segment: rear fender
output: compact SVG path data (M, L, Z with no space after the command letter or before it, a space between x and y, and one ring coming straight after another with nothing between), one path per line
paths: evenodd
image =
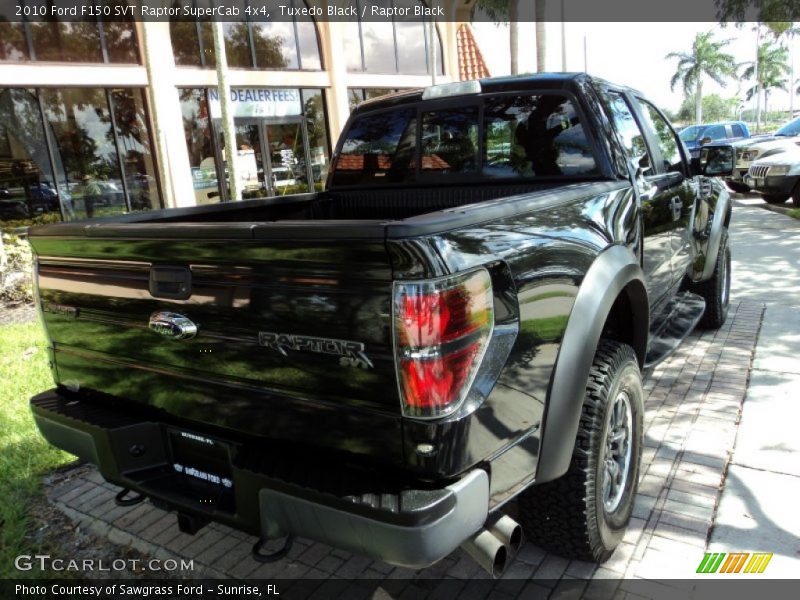
M641 367L646 353L649 311L643 272L635 255L627 246L615 245L600 254L586 273L575 300L558 355L549 391L544 422L541 452L536 477L536 483L552 480L566 473L571 459L590 370L606 320L620 294L627 294L631 312L633 337L631 341Z

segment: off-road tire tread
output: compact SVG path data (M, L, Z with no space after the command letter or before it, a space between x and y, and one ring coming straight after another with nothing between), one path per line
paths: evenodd
M536 544L552 552L571 559L602 562L609 558L614 549L603 548L597 522L597 512L594 508L598 452L593 453L592 448L599 448L601 441L597 439L602 433L608 396L615 375L628 360L637 361L635 353L629 345L601 339L590 372L572 459L566 474L553 481L533 486L520 494L518 502L518 517L528 537ZM636 472L638 477L640 456L636 456Z

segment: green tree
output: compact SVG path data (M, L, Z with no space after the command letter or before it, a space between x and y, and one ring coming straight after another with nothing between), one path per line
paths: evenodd
M795 2L784 0L715 0L719 22L723 24L730 22L740 23L752 20L752 15L747 12L752 8L756 8L758 19L761 23L785 22L797 17L797 6Z
M754 85L749 88L746 93L748 101L757 93L764 93L764 112L767 112L769 94L772 89L786 89L787 83L787 76L790 70L787 63L788 55L788 50L784 47L771 42L766 42L759 45L757 75L755 61L747 63L740 76L745 79L756 79Z
M695 100L695 121L699 124L702 120L702 98L703 80L706 76L724 87L726 79L735 75L736 63L733 57L723 50L731 40L715 40L713 31L697 33L690 52L673 52L666 55L667 59L678 58L678 65L670 83L672 90L680 82L686 94L694 88Z
M702 97L702 112L706 121L720 121L734 119L736 115L736 109L739 103L738 98L730 98L726 99L717 94L710 94ZM696 99L694 94L689 94L684 99L675 116L675 120L682 123L686 123L690 122L694 119L695 113Z

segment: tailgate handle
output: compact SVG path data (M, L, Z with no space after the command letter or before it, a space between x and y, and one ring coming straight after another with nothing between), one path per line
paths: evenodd
M155 297L173 299L188 299L191 295L191 270L187 267L152 266L150 270L149 283L149 290L151 295Z

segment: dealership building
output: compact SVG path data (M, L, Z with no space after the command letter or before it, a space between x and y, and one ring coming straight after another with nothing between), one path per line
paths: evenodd
M0 222L48 214L53 219L86 218L139 210L187 206L228 201L227 164L232 155L244 198L316 190L323 186L332 148L355 103L394 90L427 86L435 77L437 83L489 75L468 24L475 0L433 1L446 15L432 26L421 20L403 20L332 22L299 15L289 22L248 21L223 23L236 148L227 153L222 129L212 25L206 22L160 22L0 23ZM422 0L390 0L393 7L423 5ZM296 7L303 7L303 0L286 0Z

